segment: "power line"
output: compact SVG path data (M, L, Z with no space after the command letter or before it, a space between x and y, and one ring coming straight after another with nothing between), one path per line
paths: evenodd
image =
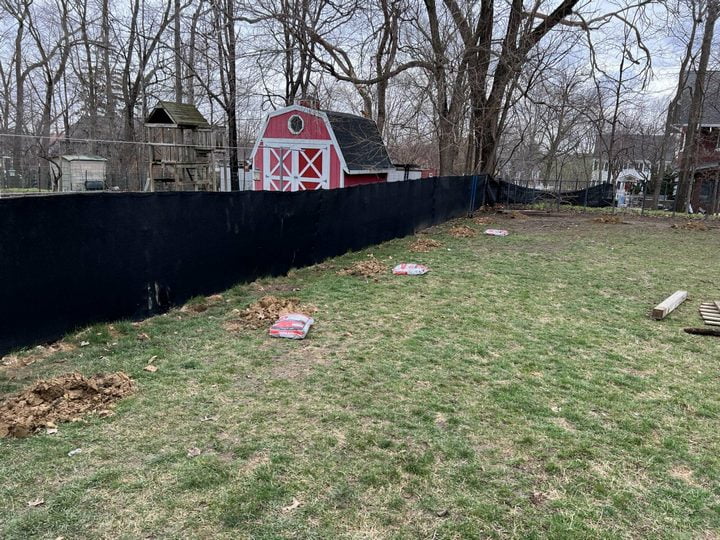
M59 143L63 142L70 143L91 143L136 145L155 146L178 147L196 147L207 148L201 145L193 145L166 143L156 143L145 141L133 141L119 140L99 139L83 138L61 137L54 135L45 136L41 135L15 134L0 134L0 138L5 137L14 138L31 139L35 140L42 139L47 139L54 143ZM246 149L252 149L254 146L238 146L234 147L224 146L217 146L213 145L212 148L219 150Z

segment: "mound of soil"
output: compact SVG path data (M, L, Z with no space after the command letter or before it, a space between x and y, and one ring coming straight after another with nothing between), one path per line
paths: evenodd
M479 216L472 218L473 223L480 225L490 224L492 221L490 217L486 216Z
M0 358L0 364L4 367L10 369L16 369L24 367L46 358L56 353L77 350L77 346L71 343L61 342L57 342L46 346L39 345L29 352L21 355L17 354L13 354Z
M449 229L449 234L454 237L461 238L466 238L475 237L477 233L475 230L467 226L461 225L459 226L454 226Z
M78 373L70 373L46 380L40 380L20 393L5 400L0 406L0 437L25 437L44 427L54 427L56 422L67 422L93 412L109 414L107 410L113 403L135 391L135 384L124 372L117 372L108 374L98 374L88 378Z
M276 321L280 316L291 313L310 314L318 310L315 306L300 304L298 299L294 298L282 298L269 295L261 298L253 303L240 314L239 318L228 322L225 326L227 330L233 331L245 328L255 329L267 327Z
M413 252L429 252L433 250L442 246L442 244L434 239L426 238L421 237L415 240L411 245L409 249Z
M606 216L600 216L593 219L593 222L597 223L614 224L621 224L623 221L621 217L617 215L610 215Z
M518 211L513 210L508 216L512 219L522 220L526 220L530 218L526 215Z
M347 275L360 276L367 278L380 274L386 273L388 270L387 266L375 258L371 257L364 261L359 261L346 268L342 269L337 272L338 275L349 276Z
M688 230L697 230L704 231L709 230L708 226L702 221L697 221L693 220L680 224L675 223L670 227L674 228Z

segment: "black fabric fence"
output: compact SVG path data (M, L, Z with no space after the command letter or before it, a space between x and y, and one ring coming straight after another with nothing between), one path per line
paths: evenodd
M371 185L345 189L292 193L260 192L92 193L0 199L0 354L17 347L55 339L78 327L92 323L127 318L143 318L181 304L193 296L213 293L264 275L281 275L293 267L305 266L333 256L406 235L477 209L482 202L478 189L486 178L465 176Z
M582 189L569 191L536 189L484 176L482 181L485 185L486 204L493 205L497 204L524 205L547 203L592 207L605 207L612 206L614 202L614 188L612 184L608 183L599 184Z

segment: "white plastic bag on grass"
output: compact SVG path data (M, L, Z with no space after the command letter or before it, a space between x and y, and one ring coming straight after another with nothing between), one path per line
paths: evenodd
M292 339L304 339L314 322L312 318L302 314L296 313L291 313L280 317L272 326L269 330L269 334L273 337L287 338Z
M428 267L424 265L412 263L402 263L394 267L392 272L396 275L406 275L413 276L425 274L429 271Z
M497 229L488 229L483 232L487 235L498 236L506 236L509 234L507 230Z

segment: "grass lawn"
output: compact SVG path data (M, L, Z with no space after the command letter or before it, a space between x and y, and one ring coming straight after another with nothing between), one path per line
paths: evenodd
M496 216L491 225L510 229L509 237L451 238L448 224L427 231L444 246L429 253L408 253L412 238L400 239L277 278L237 286L203 313L173 311L135 326L128 322L98 325L66 338L69 343L91 342L87 346L53 355L22 368L0 368L0 396L17 391L36 379L75 370L85 374L122 369L138 382L138 392L118 404L115 416L59 425L58 434L0 440L0 538L499 538L658 537L717 538L720 530L720 372L720 339L683 334L684 326L703 326L696 311L701 300L719 299L717 270L720 266L719 232L672 229L668 220L627 217L631 224L600 224L581 214L564 218L535 217L525 220ZM263 294L293 296L319 307L309 338L300 342L268 338L263 330L228 332L222 324ZM423 277L380 276L377 281L337 275L336 270L371 254L391 265L405 261L427 263L433 270ZM651 321L647 312L673 291L689 289L691 298L665 321ZM157 373L142 370L153 355ZM30 508L27 503L39 497L45 504ZM459 220L481 232L485 225ZM187 457L190 448L201 449L199 457Z

